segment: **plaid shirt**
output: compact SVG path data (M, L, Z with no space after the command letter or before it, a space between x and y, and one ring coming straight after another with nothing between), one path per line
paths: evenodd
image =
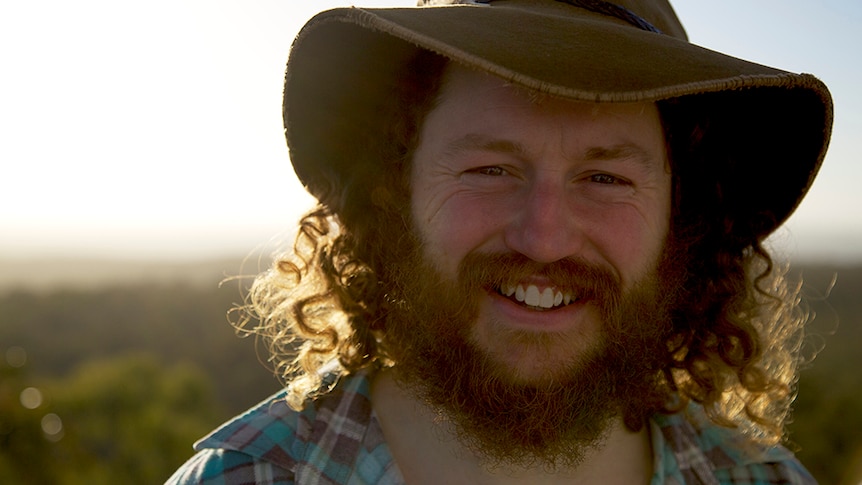
M279 393L218 429L194 445L198 452L168 480L168 484L327 484L350 485L379 484L393 485L405 483L392 457L370 402L368 375L360 374L342 380L335 389L300 412L292 411L284 401L284 393ZM780 447L763 450L752 450L741 437L730 430L708 424L705 418L690 417L693 413L670 415L658 414L650 422L654 454L654 474L650 484L736 484L755 485L778 484L813 484L817 483L790 452Z

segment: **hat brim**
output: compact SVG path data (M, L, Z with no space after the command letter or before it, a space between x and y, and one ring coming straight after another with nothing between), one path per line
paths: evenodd
M728 169L739 170L739 177L755 177L761 180L738 186L733 205L743 211L768 215L769 222L757 231L764 237L787 219L808 190L824 158L831 130L832 100L826 86L812 75L791 73L718 53L670 36L641 30L597 14L559 15L554 11L501 6L490 8L470 6L376 9L344 8L321 13L306 24L293 44L287 68L283 108L287 140L295 172L313 196L321 195L321 173L350 171L352 156L368 138L383 135L375 132L375 118L389 100L393 77L417 49L428 49L463 65L493 74L517 85L567 99L590 102L649 102L722 92L724 101L712 105L727 112L716 119L745 120L736 130L729 126L723 130L757 144L757 158Z

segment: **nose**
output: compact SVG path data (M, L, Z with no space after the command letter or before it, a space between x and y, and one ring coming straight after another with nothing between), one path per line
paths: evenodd
M584 232L579 226L577 215L573 209L564 182L545 180L532 183L526 191L523 202L517 210L516 215L510 222L505 231L505 242L509 250L518 252L537 262L548 263L579 254L583 249L585 238Z

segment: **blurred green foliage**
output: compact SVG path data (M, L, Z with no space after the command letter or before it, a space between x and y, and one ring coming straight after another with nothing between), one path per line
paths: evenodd
M0 450L4 459L0 463L0 480L4 483L98 484L121 483L159 483L165 480L165 471L177 467L188 454L190 443L205 434L220 417L210 378L196 367L186 364L162 365L154 355L131 354L110 359L86 362L64 379L43 382L37 386L46 401L33 409L25 409L8 396L4 396L1 412L5 423L8 411L15 415L7 424L6 442ZM15 386L10 386L8 394L15 394Z
M858 485L862 482L862 280L862 266L848 267L803 267L799 271L805 284L803 294L813 318L809 325L804 353L817 356L803 368L798 387L798 397L794 404L793 421L790 426L790 447L822 484Z
M94 290L38 292L11 292L0 296L0 483L71 484L160 483L193 453L191 444L227 419L279 389L279 383L260 361L253 339L239 339L224 316L242 297L236 287L217 288L215 283L210 287L170 284L130 285ZM807 300L816 317L809 330L806 352L818 358L802 373L790 438L798 456L823 484L857 484L862 477L862 352L862 268L803 268ZM838 281L827 298L831 278L837 271Z
M254 339L240 339L226 320L226 313L242 298L236 286L220 288L215 281L211 287L171 284L117 286L96 290L65 290L48 292L14 291L0 296L0 483L69 484L161 483L193 453L191 445L222 422L279 389L279 382L259 361ZM36 389L42 400L31 410L22 403L24 389ZM47 415L63 426L58 434L47 433L42 423Z

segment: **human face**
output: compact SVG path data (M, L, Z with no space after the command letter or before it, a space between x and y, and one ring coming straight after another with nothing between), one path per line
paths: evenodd
M654 104L602 104L573 102L547 97L532 97L497 78L450 65L437 106L425 118L411 169L411 214L426 257L445 280L456 281L459 264L471 253L517 253L539 264L550 264L567 258L605 269L618 280L622 291L629 290L654 273L669 229L671 176L658 112ZM477 346L511 369L520 378L531 380L589 350L598 338L601 321L599 307L588 298L581 298L570 288L559 287L537 272L501 288L486 288L479 297L479 311L471 336ZM528 337L555 344L535 346L515 345Z

